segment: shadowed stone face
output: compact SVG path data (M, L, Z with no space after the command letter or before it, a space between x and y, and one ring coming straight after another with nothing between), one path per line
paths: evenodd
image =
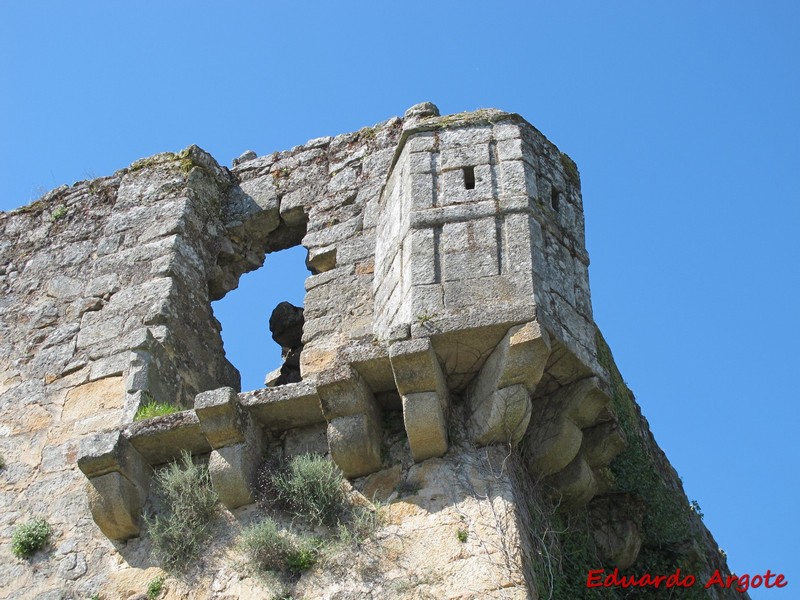
M273 311L269 319L269 327L273 340L284 348L293 349L302 345L302 336L304 319L303 314L304 311L302 307L297 307L287 302L280 302Z

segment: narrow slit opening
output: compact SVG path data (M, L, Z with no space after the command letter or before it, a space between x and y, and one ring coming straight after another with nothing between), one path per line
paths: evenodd
M554 211L559 212L559 202L560 202L558 190L554 187L551 187L551 206Z
M467 190L475 189L475 176L474 167L471 166L467 167L463 167L464 185Z

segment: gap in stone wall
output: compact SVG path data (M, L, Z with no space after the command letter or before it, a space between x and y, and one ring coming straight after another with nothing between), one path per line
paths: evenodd
M222 335L226 357L240 372L242 391L264 388L265 375L281 366L281 347L272 340L269 327L269 319L273 310L280 302L285 301L299 307L304 305L305 290L304 286L305 280L310 274L306 267L306 250L302 245L268 254L262 267L241 276L238 287L227 294L220 300L212 303L213 315L222 323Z

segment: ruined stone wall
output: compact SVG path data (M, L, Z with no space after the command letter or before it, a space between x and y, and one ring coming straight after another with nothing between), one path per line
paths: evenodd
M129 597L157 571L140 515L152 505L152 471L187 450L207 464L223 507L216 541L191 584L176 578L169 597L265 597L265 583L239 573L228 549L242 525L256 518L252 478L264 455L285 457L311 449L328 455L351 481L355 494L386 501L389 520L359 557L304 574L295 591L299 597L416 597L424 593L453 598L546 597L547 577L560 564L630 568L692 563L697 569L726 568L700 518L692 515L680 485L646 429L592 319L579 178L575 164L520 116L491 110L446 116L427 102L376 126L261 157L246 152L227 170L197 147L144 159L110 177L59 188L28 207L0 215L0 449L7 465L0 473L0 579L15 582L0 598ZM266 253L302 244L309 251L300 382L241 393L238 372L226 359L210 303L236 287L241 274L262 266ZM8 551L14 527L34 515L45 516L57 531L51 549L28 562L13 559ZM133 423L137 408L152 399L184 409L176 414ZM563 571L561 577L580 588L586 573ZM563 539L548 540L559 519L568 521ZM400 498L403 481L413 481L414 492ZM572 587L554 597L577 597ZM464 529L470 543L454 538Z

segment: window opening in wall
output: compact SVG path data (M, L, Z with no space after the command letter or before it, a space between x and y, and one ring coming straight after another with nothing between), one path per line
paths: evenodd
M305 293L304 285L309 273L306 267L306 249L300 245L289 249L267 254L264 265L256 270L241 276L239 286L220 300L212 303L214 315L222 325L222 336L227 359L240 371L242 392L265 387L265 379L269 373L281 369L285 357L290 365L297 364L297 378L299 379L299 348L279 345L273 341L270 325L271 316L273 321L273 330L280 330L277 336L284 343L293 345L302 331L302 309Z
M551 205L552 209L558 212L559 210L559 202L560 202L558 189L551 185Z
M474 167L471 166L467 167L463 167L464 183L466 189L470 190L475 189L475 176Z

